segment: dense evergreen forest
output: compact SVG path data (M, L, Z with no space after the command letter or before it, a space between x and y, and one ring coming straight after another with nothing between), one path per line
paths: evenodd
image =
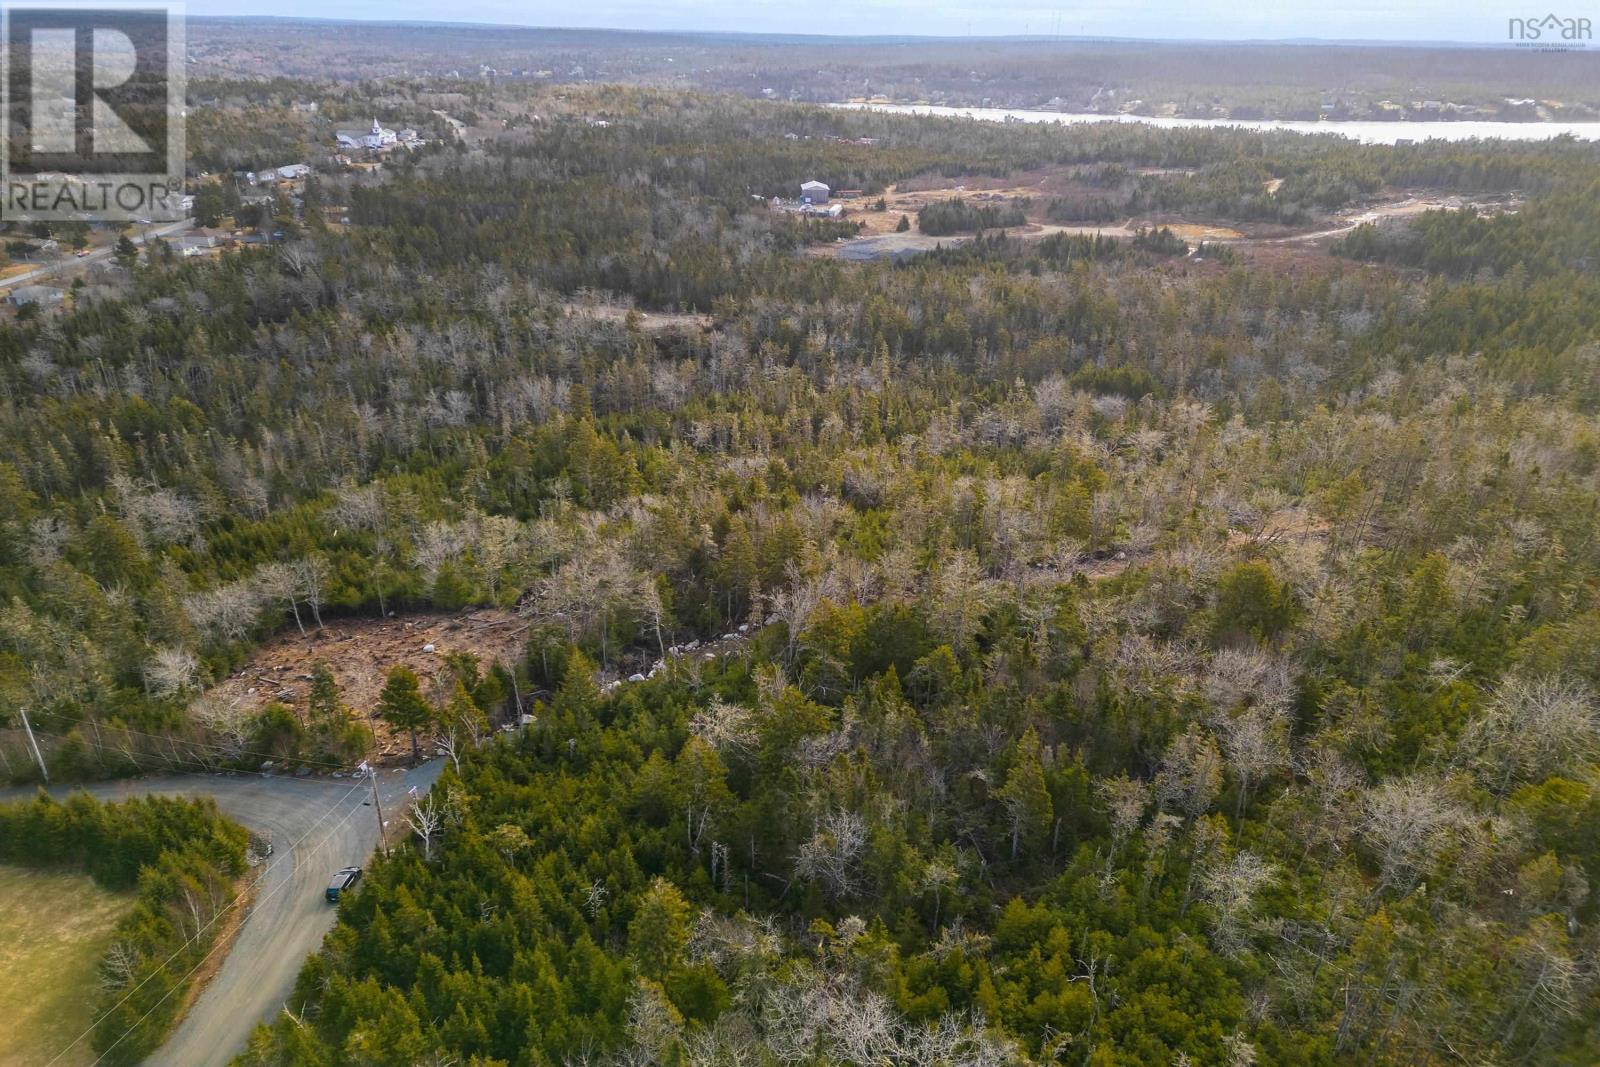
M199 262L157 254L67 310L0 328L0 710L27 707L64 774L122 773L166 747L248 764L265 749L343 761L365 741L327 691L328 722L245 716L205 694L267 634L340 616L483 604L516 606L530 625L527 655L502 674L458 664L461 695L431 715L405 677L391 677L385 707L395 724L503 714L508 691L534 695L532 726L463 754L432 795L431 836L377 864L277 1021L244 1057L251 1064L1589 1064L1597 1060L1596 897L1587 875L1600 869L1600 302L1596 147L1569 142L1369 148L1323 137L945 123L621 89L503 99L499 136L423 152L373 178L313 181L283 244ZM768 209L809 176L869 192L919 177L1003 176L1035 167L1072 168L1085 184L1210 222L1314 218L1388 187L1527 196L1516 214L1440 213L1300 252L1288 270L1244 252L1193 256L1169 229L1118 238L993 236L900 262L851 263L814 253L850 229ZM648 681L616 684L678 645L745 629L751 639L725 658L679 657ZM201 112L194 123L199 158L240 159L237 127ZM215 89L235 107L260 87Z
M973 205L960 198L931 204L919 211L917 227L924 234L943 235L1023 225L1026 221L1023 205L1013 204L1003 206Z

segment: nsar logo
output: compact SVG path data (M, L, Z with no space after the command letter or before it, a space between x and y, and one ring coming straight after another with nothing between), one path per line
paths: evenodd
M1508 37L1511 41L1569 46L1592 40L1593 36L1592 20L1586 17L1563 17L1553 14L1529 18L1513 17L1508 19Z

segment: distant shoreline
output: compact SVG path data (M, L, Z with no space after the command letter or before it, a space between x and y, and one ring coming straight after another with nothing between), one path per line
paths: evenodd
M875 111L883 113L971 119L994 122L1012 121L1072 125L1101 123L1144 124L1167 129L1233 128L1262 132L1289 132L1343 136L1363 143L1395 145L1399 141L1462 141L1474 139L1541 141L1567 135L1586 141L1600 141L1600 122L1541 121L1519 122L1487 120L1297 120L1166 117L1123 114L1073 113L1002 108L960 107L907 104L835 103L826 106L842 109Z

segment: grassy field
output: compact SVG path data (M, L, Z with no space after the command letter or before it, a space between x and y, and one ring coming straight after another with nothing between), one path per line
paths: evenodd
M84 875L52 874L0 866L0 1021L0 1067L34 1067L46 1063L90 1024L97 990L97 964L109 944L114 925L131 903L132 897L106 892ZM58 1067L79 1067L95 1060L87 1038L58 1062Z

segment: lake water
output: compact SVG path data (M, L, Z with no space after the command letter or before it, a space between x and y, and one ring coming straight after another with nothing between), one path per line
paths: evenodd
M1311 121L1210 119L1067 113L991 108L961 108L925 105L863 104L840 104L831 106L893 113L968 118L998 122L1010 120L1037 123L1081 124L1090 123L1143 123L1159 128L1174 129L1230 127L1258 131L1282 131L1339 135L1367 144L1395 144L1399 139L1459 141L1475 138L1529 141L1546 140L1566 133L1584 141L1600 141L1600 123L1569 122L1515 123L1487 121Z

